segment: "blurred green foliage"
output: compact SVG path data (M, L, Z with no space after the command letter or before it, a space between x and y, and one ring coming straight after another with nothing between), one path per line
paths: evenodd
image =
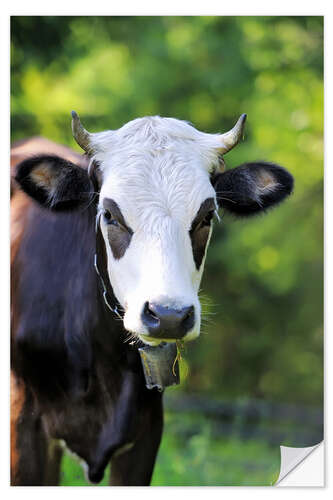
M222 132L230 129L240 114L246 112L248 116L244 141L226 156L227 167L233 167L243 162L263 159L283 164L295 176L295 192L283 205L265 216L238 221L226 216L216 225L209 252L202 286L205 315L202 336L186 348L182 391L205 393L217 398L253 397L278 402L291 402L315 406L322 405L323 364L323 17L279 17L11 17L12 141L39 134L78 149L71 136L70 111L75 108L89 131L116 128L138 116L158 114L191 121L198 129L208 132ZM164 445L165 461L174 443L169 435Z

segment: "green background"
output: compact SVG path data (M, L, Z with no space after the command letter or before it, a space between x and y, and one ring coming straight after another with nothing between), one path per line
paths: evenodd
M13 141L35 135L41 135L79 149L72 139L70 125L70 110L78 112L86 128L92 132L119 127L135 117L156 114L188 120L201 130L208 132L223 132L231 128L241 112L248 114L244 141L225 157L228 168L259 159L276 162L286 167L295 176L295 192L289 200L266 216L238 221L226 215L215 227L207 259L201 294L205 314L200 338L185 349L182 365L182 386L168 390L166 428L152 484L270 484L279 472L279 444L310 446L319 440L321 416L316 417L316 432L302 415L321 410L323 395L323 38L323 17L11 17L11 124ZM80 468L66 455L63 484L84 484ZM230 415L204 411L211 403L237 405ZM249 404L259 418L242 418L239 402ZM272 411L260 404L277 405L282 417L271 420ZM291 415L298 409L301 416L292 422ZM300 420L303 424L303 433L296 438ZM197 404L190 406L192 396L197 397ZM177 400L185 403L178 410Z

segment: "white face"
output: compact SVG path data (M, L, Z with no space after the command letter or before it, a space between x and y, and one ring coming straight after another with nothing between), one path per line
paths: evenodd
M178 338L188 341L198 336L200 331L200 307L198 292L211 231L211 219L216 207L215 192L209 177L218 160L215 136L201 133L186 123L171 119L155 117L135 120L118 130L96 134L96 143L100 152L94 157L100 166L103 176L99 201L100 226L106 246L109 278L116 296L125 311L123 320L125 329L149 345L156 345L162 341L174 341Z

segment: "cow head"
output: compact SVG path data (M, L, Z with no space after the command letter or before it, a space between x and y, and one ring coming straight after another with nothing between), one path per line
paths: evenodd
M45 206L54 210L75 209L88 201L97 190L99 194L97 209L97 227L102 236L105 247L107 275L116 297L124 310L123 320L125 329L148 345L158 345L161 341L190 340L198 336L200 331L200 306L198 292L208 246L212 231L213 218L220 206L236 216L250 216L264 211L283 200L292 191L293 180L290 174L282 167L266 162L249 163L223 172L223 156L241 140L246 115L242 115L232 130L221 135L200 132L188 123L171 118L147 117L133 120L119 129L90 134L83 127L77 115L73 112L72 126L75 139L90 157L91 162L88 171L57 157L45 156L24 161L18 169L17 179L25 191Z

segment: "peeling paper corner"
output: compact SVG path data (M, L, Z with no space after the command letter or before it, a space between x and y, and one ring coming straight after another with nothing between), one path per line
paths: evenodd
M280 462L280 471L279 476L275 484L276 485L279 483L294 469L307 457L323 442L320 442L313 446L309 447L299 448L283 446L280 446L281 459Z

